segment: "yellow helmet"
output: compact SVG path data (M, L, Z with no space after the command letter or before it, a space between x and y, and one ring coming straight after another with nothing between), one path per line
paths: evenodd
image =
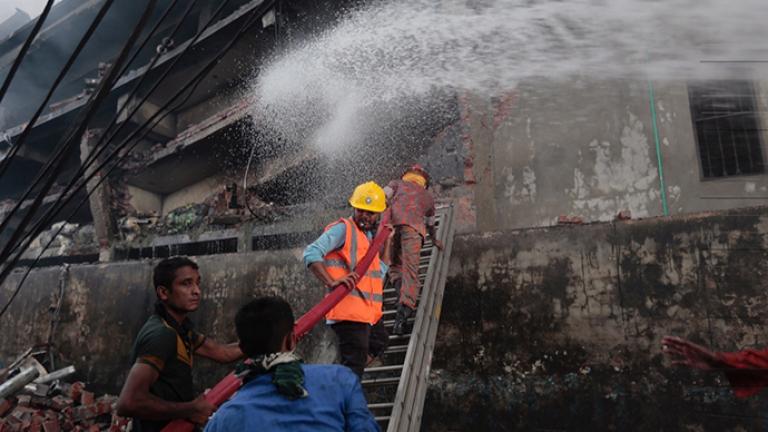
M357 186L349 200L349 204L353 207L362 210L378 213L383 212L386 208L386 199L384 190L379 185L372 181L365 183Z

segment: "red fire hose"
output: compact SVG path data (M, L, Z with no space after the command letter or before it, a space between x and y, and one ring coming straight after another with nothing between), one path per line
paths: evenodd
M355 288L344 285L339 285L316 305L296 321L293 332L293 338L297 341L304 337L320 320L348 294ZM230 398L242 385L242 377L234 373L230 373L205 394L204 398L213 405L218 407ZM354 270L357 275L362 278L366 273L375 256L383 247L392 230L391 226L387 225L389 212L387 212L382 219L381 228L374 238L368 250L364 256L357 264ZM161 432L193 432L195 425L186 420L181 419L170 422Z

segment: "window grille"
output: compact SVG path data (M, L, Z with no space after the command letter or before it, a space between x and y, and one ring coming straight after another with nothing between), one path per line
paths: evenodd
M691 111L699 153L703 178L714 178L732 176L760 174L764 172L764 166L760 123L752 84L747 81L709 81L689 84L689 98Z

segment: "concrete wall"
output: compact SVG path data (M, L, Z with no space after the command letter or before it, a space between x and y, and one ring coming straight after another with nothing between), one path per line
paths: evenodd
M197 204L203 202L213 194L219 191L223 184L222 178L218 176L213 176L169 194L164 197L162 207L162 214L165 215L176 209L189 204Z
M768 208L747 208L728 212L637 221L459 235L455 243L430 378L423 431L528 430L683 430L716 431L756 430L764 427L765 396L735 400L721 375L670 369L660 353L659 339L667 333L685 336L722 350L767 346L768 293L765 280L768 261ZM7 361L34 343L46 341L59 289L64 291L61 319L52 338L63 358L58 364L76 364L80 377L99 391L117 391L129 367L128 356L134 336L150 312L155 297L150 287L152 261L37 269L0 325L0 358ZM321 299L324 291L300 264L300 249L200 257L205 299L195 317L202 332L224 341L234 338L231 320L238 306L253 296L272 292L287 297L299 314ZM301 345L308 362L331 362L335 356L332 333L322 325ZM201 360L195 369L200 389L224 375L226 369ZM0 301L4 303L21 274L15 273L0 290Z
M601 81L575 80L566 83L545 81L523 82L501 97L490 100L470 96L462 100L463 139L470 171L464 178L474 189L471 204L476 212L476 231L482 231L553 225L559 215L580 215L588 221L610 221L619 211L630 210L634 218L662 215L662 209L658 165L650 111L649 83L638 81ZM768 180L765 175L701 180L701 171L685 82L653 83L667 196L671 214L677 214L751 206L761 203L768 195ZM766 87L758 84L756 88L759 104L766 104Z
M717 215L676 218L465 235L456 238L431 373L423 431L524 430L676 430L721 431L760 430L766 426L764 394L744 401L733 398L723 375L670 368L661 355L660 338L667 333L687 337L724 351L766 346L768 306L766 267L768 263L768 210L751 208Z
M138 212L147 214L149 213L153 213L159 216L162 212L163 201L161 196L159 195L131 185L127 185L127 189L130 196L130 206Z
M82 265L46 268L34 271L8 313L2 318L0 336L0 358L7 363L31 345L47 341L53 314L49 308L56 305L60 286L64 293L59 323L52 339L61 356L58 365L74 364L78 370L78 378L88 382L99 391L118 392L130 366L129 354L135 336L151 312L155 299L151 284L153 261L135 261L95 265ZM291 302L298 316L320 300L325 292L307 272L300 260L300 249L266 252L208 256L196 258L201 268L203 299L200 309L192 317L201 332L222 341L234 341L233 318L239 306L257 295L278 294ZM322 324L301 343L301 352L314 362L332 362L335 358L334 337ZM201 359L195 369L197 383L201 390L223 376L229 369ZM0 289L0 301L4 305L22 273L14 273Z

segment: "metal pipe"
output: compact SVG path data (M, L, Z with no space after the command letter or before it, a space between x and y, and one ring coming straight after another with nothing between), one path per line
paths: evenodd
M43 384L47 383L64 378L75 373L76 370L74 366L69 366L41 376L34 380L34 383L39 384Z
M28 384L40 376L40 370L35 366L30 364L22 367L19 373L5 382L0 387L0 399L6 398L15 394L24 388Z

